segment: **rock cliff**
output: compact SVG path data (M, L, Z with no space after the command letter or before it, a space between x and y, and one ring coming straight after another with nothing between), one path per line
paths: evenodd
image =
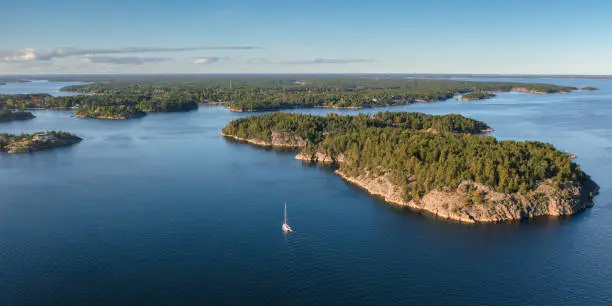
M270 146L277 147L286 147L295 148L304 147L308 144L307 140L306 140L299 136L290 133L280 132L272 132L270 136L270 140L250 139L227 134L220 132L221 135L226 137L245 142L251 143L256 145L270 147Z
M486 186L472 182L464 181L455 190L435 190L426 194L419 200L406 201L403 196L401 188L393 184L386 175L374 177L363 175L352 177L338 170L335 172L348 181L365 189L370 193L383 197L387 202L427 212L441 218L469 223L513 221L541 216L564 216L574 214L592 206L592 197L597 194L599 187L591 181L582 186L576 185L554 188L548 183L543 183L534 191L527 195L522 195L518 193L508 194L497 192Z

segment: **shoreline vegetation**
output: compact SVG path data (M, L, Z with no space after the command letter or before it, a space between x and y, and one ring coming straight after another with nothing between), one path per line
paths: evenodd
M580 90L585 91L593 91L600 90L596 87L588 86L584 87L581 87Z
M510 221L543 216L562 216L574 214L592 205L592 199L598 192L599 187L570 159L570 154L556 150L552 145L536 142L497 141L494 137L477 135L490 128L484 123L457 115L434 116L417 113L378 113L374 115L342 116L331 114L324 117L298 114L272 113L233 120L221 132L223 136L261 146L298 148L300 152L295 158L306 162L333 164L336 174L372 193L384 197L387 202L431 213L441 218L469 223Z
M19 95L0 95L0 109L12 110L17 109L43 109L66 110L71 109L75 110L74 116L84 118L97 119L120 120L130 119L143 117L148 113L181 112L195 110L199 107L194 101L186 100L179 96L173 96L169 95L164 97L146 96L136 94L104 95L98 94L54 97L48 94L21 94Z
M35 117L31 112L25 111L16 111L0 109L0 123L6 122L17 121L27 120L35 118Z
M483 100L492 98L496 97L496 95L492 93L488 92L473 92L462 95L460 98L461 101L468 101Z
M61 147L73 145L81 141L81 138L69 133L58 131L47 131L45 132L39 132L31 134L24 134L18 135L12 134L0 133L0 152L5 152L10 154L21 153L25 153L51 149Z
M573 87L534 83L460 81L441 79L410 79L399 77L299 76L215 76L205 77L171 76L134 76L134 77L91 79L84 78L78 80L94 82L89 84L63 87L61 91L77 92L84 95L58 97L42 94L18 95L0 95L0 108L13 109L76 109L76 116L87 118L110 119L128 119L142 117L145 113L187 111L196 110L199 104L222 104L229 110L235 112L249 112L274 111L283 109L312 108L356 109L420 103L430 103L448 100L458 95L462 95L468 99L482 99L494 97L493 92L518 92L536 94L568 93L578 88Z

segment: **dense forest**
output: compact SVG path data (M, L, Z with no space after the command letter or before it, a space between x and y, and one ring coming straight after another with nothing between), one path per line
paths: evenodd
M242 118L233 121L224 128L224 133L243 138L253 138L266 141L270 140L273 131L282 131L297 135L313 144L319 143L330 133L336 133L341 134L351 130L355 130L372 127L377 128L389 128L417 130L428 130L432 132L468 133L475 134L488 130L489 126L482 122L454 114L446 115L432 115L421 113L395 112L379 112L372 116L366 115L347 116L334 114L329 114L324 117L305 114L272 113L254 117Z
M294 134L308 140L308 145L303 149L303 153L323 152L329 156L343 156L343 162L339 164L340 170L349 175L356 176L361 174L378 175L385 173L389 175L393 183L403 187L405 200L419 199L427 192L436 189L455 189L463 181L472 181L484 184L499 192L510 193L519 192L524 194L535 189L543 181L549 181L556 186L582 181L587 176L570 159L567 153L556 150L552 145L535 142L498 141L492 137L471 135L487 125L458 115L436 116L406 113L380 113L370 117L365 115L351 116L332 115L325 117L297 114L274 113L234 120L225 127L222 133L243 138L269 140L273 132L280 132ZM439 133L426 132L428 127L434 127Z
M492 98L496 96L495 94L489 92L485 92L479 91L481 92L473 92L462 95L461 98L462 101L483 100Z
M0 96L0 106L11 109L36 108L79 108L81 113L96 114L100 113L130 116L134 113L185 111L196 109L199 103L223 103L230 109L236 111L256 111L303 107L325 107L348 108L374 107L446 100L458 94L478 93L483 96L493 92L507 92L519 88L532 92L545 93L568 92L577 88L546 84L522 83L457 81L438 79L420 79L331 76L301 76L297 77L279 76L209 76L193 77L130 77L97 79L91 84L65 87L61 90L83 93L84 95L64 97L53 97L49 95L8 95Z
M138 118L144 116L146 113L135 107L135 104L129 104L125 104L111 105L107 105L87 104L80 106L76 109L75 116L80 117L86 118L109 119L129 119Z
M15 111L0 109L0 122L5 122L21 120L26 120L31 119L35 117L31 112L25 111Z
M409 79L401 77L384 77L310 76L215 76L186 77L177 76L173 77L109 79L99 80L92 84L66 87L62 90L108 96L141 96L165 100L172 98L199 103L225 103L228 108L237 111L256 111L303 107L370 107L439 101L449 99L456 95L474 92L507 92L517 88L525 88L530 91L544 93L569 92L577 88L546 84L526 83L453 81L441 79Z
M30 109L35 108L64 109L73 108L77 109L77 115L81 116L94 118L99 117L117 117L132 118L141 116L146 113L161 112L169 112L188 111L197 109L197 103L182 96L177 94L152 95L129 93L121 93L117 94L104 94L55 97L45 94L11 95L0 95L0 108L13 109Z

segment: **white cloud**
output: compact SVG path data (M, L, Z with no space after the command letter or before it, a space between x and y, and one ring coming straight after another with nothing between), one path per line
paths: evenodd
M282 64L299 65L310 65L315 64L313 65L324 64L345 64L360 63L364 63L373 62L373 60L367 59L354 59L324 58L312 58L314 59L307 60L289 61L281 62Z
M9 53L11 52L0 53L0 56L2 56L2 60L11 62L14 61L32 61L36 60L38 56L35 50L33 49L22 49L24 50L19 50L16 52Z
M89 56L84 59L85 61L93 63L115 64L120 65L140 65L148 63L156 63L173 60L169 58L156 58L134 57L124 57L102 56Z
M221 61L222 58L218 57L199 57L201 58L197 58L192 62L195 64L200 64L198 65L206 64L210 64L215 63Z
M311 65L334 64L342 64L365 63L374 62L374 60L368 59L353 59L345 58L347 59L337 58L315 58L307 60L298 60L278 61L259 58L254 59L249 59L242 61L246 64L265 65Z
M9 62L16 61L49 61L55 58L63 58L72 56L95 55L106 54L104 55L117 54L142 53L165 52L179 52L203 50L252 50L261 48L256 46L199 46L195 47L164 48L158 47L137 47L115 48L100 48L92 49L70 48L60 48L49 51L41 51L34 49L28 49L0 51L0 60Z

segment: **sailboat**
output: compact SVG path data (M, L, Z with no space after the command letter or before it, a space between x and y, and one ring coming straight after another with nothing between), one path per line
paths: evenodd
M286 203L285 201L284 212L284 218L283 220L282 229L284 233L292 232L293 231L289 224L288 225L287 218L287 208Z

